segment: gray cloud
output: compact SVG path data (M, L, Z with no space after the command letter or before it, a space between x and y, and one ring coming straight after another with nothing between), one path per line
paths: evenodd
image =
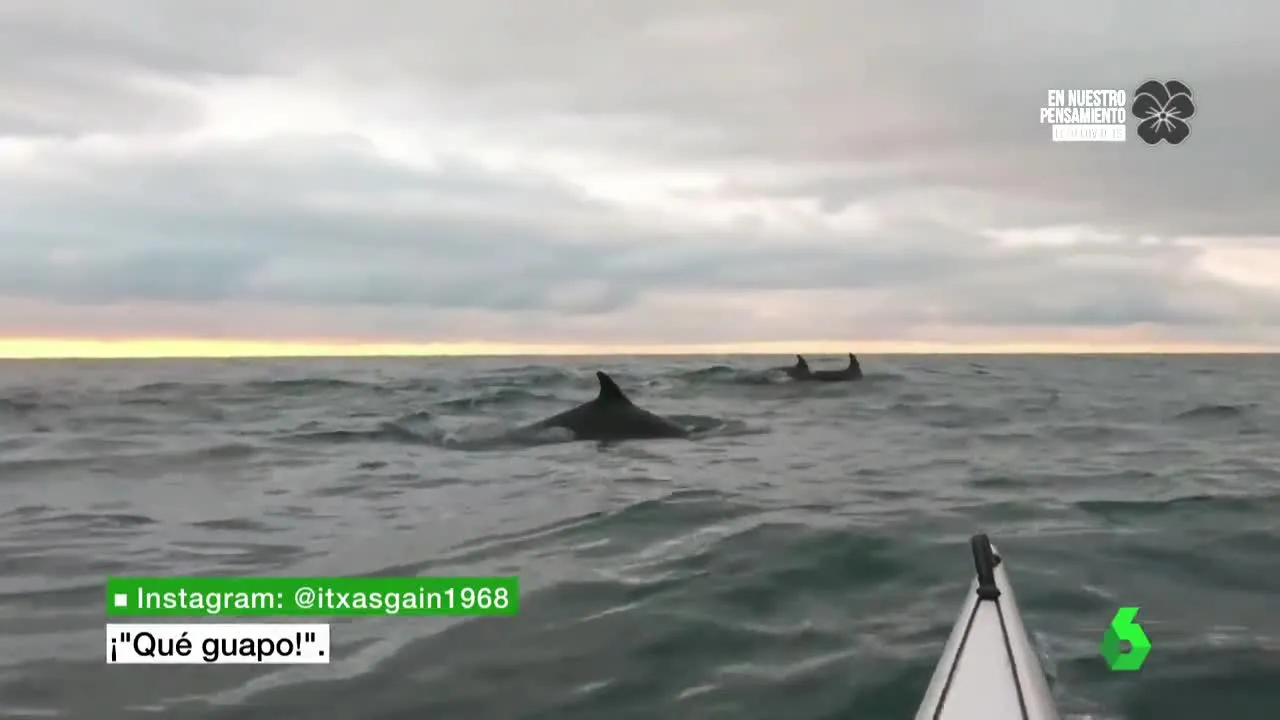
M324 331L433 339L465 331L484 339L657 341L911 335L914 327L1112 327L1147 322L1180 337L1273 342L1280 322L1280 280L1252 284L1205 269L1215 250L1251 247L1280 252L1280 146L1268 136L1280 99L1262 89L1280 68L1280 54L1270 36L1280 10L1240 0L1215 5L1087 2L1068 7L1042 2L995 10L983 3L908 0L904 3L717 1L390 3L374 13L354 2L119 2L14 2L0 12L15 41L0 47L0 307L20 308L58 332L77 333L73 318L106 313L89 325L156 334L197 325L230 334L305 332L309 312L325 315ZM1052 144L1036 116L1050 87L1135 87L1148 77L1184 79L1197 94L1192 138L1182 146ZM1106 243L1009 244L996 230L1027 231L1076 225L1109 235ZM35 331L14 311L0 321L0 335ZM248 304L260 311L218 314Z

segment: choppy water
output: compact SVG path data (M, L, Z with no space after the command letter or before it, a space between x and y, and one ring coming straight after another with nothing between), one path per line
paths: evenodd
M0 363L0 717L321 718L483 720L550 718L796 720L910 718L916 707L971 576L966 537L989 531L1007 556L1027 624L1042 645L1064 716L1160 720L1275 718L1280 698L1280 357L1068 358L865 357L864 383L795 385L760 372L788 358L104 362ZM378 618L337 621L333 665L302 667L107 667L103 655L103 577L109 574L520 574L523 613L514 619ZM596 368L608 369L640 405L709 428L700 440L506 447L493 441L497 430L553 413L594 396ZM1102 631L1118 605L1137 605L1155 648L1140 673L1110 673L1096 654Z

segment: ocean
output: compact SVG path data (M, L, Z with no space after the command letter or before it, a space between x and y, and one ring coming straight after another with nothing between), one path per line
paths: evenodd
M899 720L912 718L972 576L968 536L987 531L1002 551L1063 717L1113 720L1274 719L1280 711L1280 358L1268 356L864 356L862 383L796 384L768 371L789 357L386 359L1 362L0 367L0 716L18 718L133 718L437 720ZM107 666L104 661L104 578L109 575L520 575L521 613L509 618L342 618L333 620L333 662L322 666ZM596 369L609 371L637 404L700 429L695 440L509 443L504 431L594 397ZM1119 606L1136 606L1154 648L1140 672L1111 672L1097 652L1103 632ZM810 357L813 368L842 367L844 359Z

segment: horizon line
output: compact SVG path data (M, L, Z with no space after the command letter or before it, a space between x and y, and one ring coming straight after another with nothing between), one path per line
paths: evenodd
M77 338L0 338L0 360L282 359L452 357L529 357L708 356L844 355L850 352L863 355L1280 355L1280 347L1235 344L1185 343L1009 342L1005 343L900 341L885 340L843 341L825 340L679 344L671 343L615 343L595 345L583 343L528 344L491 342L361 342L352 340L272 341L224 339L212 340L170 338L105 340Z

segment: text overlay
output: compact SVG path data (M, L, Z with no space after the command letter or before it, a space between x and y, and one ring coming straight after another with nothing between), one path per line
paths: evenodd
M328 664L330 660L330 626L323 624L106 624L106 659L108 664Z
M280 617L430 615L474 616L485 615L516 615L519 607L519 583L517 577L338 577L328 578L218 577L108 578L106 593L107 616L189 617L200 616L275 616Z

